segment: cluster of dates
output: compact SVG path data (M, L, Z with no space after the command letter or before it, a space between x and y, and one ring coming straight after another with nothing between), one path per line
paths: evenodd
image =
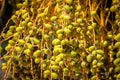
M107 7L106 6L110 1L98 0L85 0L87 1L81 0L26 0L22 2L24 3L17 4L18 9L8 22L2 32L0 38L0 45L7 41L8 43L5 48L0 47L0 53L5 50L6 52L4 56L0 58L6 60L2 65L2 69L5 73L4 78L5 80L9 74L13 79L17 80L21 79L22 80L42 80L46 79L54 80L52 79L63 80L81 80L79 79L86 80L104 80L102 79L112 80L114 79L119 80L120 78L120 27L120 22L119 0L111 0L111 6ZM8 26L12 21L7 32L6 30ZM111 20L111 16L113 17Z

